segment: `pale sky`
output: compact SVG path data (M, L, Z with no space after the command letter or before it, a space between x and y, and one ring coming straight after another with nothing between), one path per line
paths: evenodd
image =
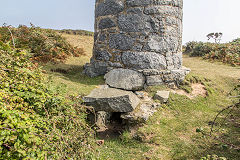
M83 29L93 31L94 21L94 6L95 0L1 0L0 11L0 25L6 23L15 26L22 24L28 25L30 22L36 25L44 28L63 29ZM223 32L223 42L231 41L236 38L240 37L240 22L239 18L240 14L240 0L184 0L184 15L183 26L184 30L183 37L183 43L194 40L197 41L207 41L206 34L213 32Z
M184 30L183 37L183 42L192 41L190 40L201 41L207 41L206 34L213 32L223 32L223 42L227 42L240 37L240 17L239 19L240 13L240 0L184 0L184 15L183 26Z

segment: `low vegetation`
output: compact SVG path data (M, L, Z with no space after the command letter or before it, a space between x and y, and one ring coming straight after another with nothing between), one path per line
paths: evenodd
M64 29L62 30L56 30L60 33L61 33L73 35L89 36L93 36L94 34L94 32L92 32L84 30L76 30L68 29Z
M94 145L93 139L94 133L86 122L87 108L81 104L82 102L81 97L71 96L66 96L62 95L63 90L59 87L51 87L51 82L44 76L36 63L35 64L30 61L31 54L25 51L14 49L9 45L0 41L0 82L1 80L0 89L0 159L57 159L80 158L90 158L93 152L92 149Z
M207 93L205 97L199 96L191 99L186 96L171 93L169 102L162 105L150 120L130 131L126 130L117 138L100 139L95 134L94 128L87 123L87 114L91 108L82 105L82 96L89 94L91 90L104 83L103 77L90 78L82 74L83 66L89 60L92 53L93 37L63 34L65 43L70 45L70 48L84 48L85 54L79 53L80 57L74 57L74 54L67 54L64 63L59 61L58 56L51 56L45 64L36 62L43 62L41 58L37 59L38 50L28 46L29 42L25 44L19 43L16 29L11 28L15 41L15 48L8 28L0 28L0 72L0 159L104 159L108 160L112 159L127 160L139 159L164 160L170 159L177 160L194 159L211 160L226 159L237 160L240 154L239 127L239 79L240 71L238 65L239 61L233 63L236 67L219 63L211 63L195 57L184 56L184 66L193 69L180 88L190 94L192 90L191 85L197 83L203 85ZM192 49L186 49L190 54L195 50L193 55L202 57L206 49L199 43L193 45ZM167 87L158 86L146 88L146 92L153 96L157 90ZM35 32L54 32L33 27L26 29ZM227 45L236 45L240 43L236 40ZM62 47L56 53L62 55ZM201 46L201 50L196 49L197 44ZM42 39L38 44L46 43ZM219 44L208 44L212 47ZM40 52L47 55L49 52Z
M42 29L38 27L36 27L32 25L30 28L26 26L22 25L21 24L18 28L14 28L9 26L6 26L0 27L0 40L5 43L8 43L14 47L18 49L24 49L31 53L31 59L40 62L46 62L51 61L56 62L60 61L62 62L67 59L66 58L70 56L74 56L76 57L83 54L84 52L82 48L73 47L73 46L64 39L61 35L54 31L49 29Z
M192 41L193 42L188 42L185 47L185 53L189 54L190 56L194 56L203 57L204 59L208 59L213 60L220 61L224 63L230 64L234 66L239 66L240 64L240 44L239 39L236 39L231 42L227 43L219 44L221 43L215 43L205 42L207 43L202 42L198 42Z

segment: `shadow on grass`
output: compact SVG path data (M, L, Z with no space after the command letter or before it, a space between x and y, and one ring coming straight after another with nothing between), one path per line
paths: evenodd
M99 85L104 84L104 80L103 76L100 76L92 78L87 76L88 75L83 74L83 66L79 65L64 64L63 63L54 65L53 64L49 64L45 66L44 67L49 75L52 75L60 77L68 81L69 81L82 84L85 85L91 85L89 86L95 85Z

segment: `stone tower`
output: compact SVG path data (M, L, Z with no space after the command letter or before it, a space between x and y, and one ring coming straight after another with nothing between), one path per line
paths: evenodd
M163 83L169 83L183 79L187 70L182 68L182 38L183 0L96 0L95 15L95 29L93 55L90 64L86 64L84 73L92 77L102 75L115 68L122 68L134 70L142 73L146 78L146 83L149 85L157 85Z

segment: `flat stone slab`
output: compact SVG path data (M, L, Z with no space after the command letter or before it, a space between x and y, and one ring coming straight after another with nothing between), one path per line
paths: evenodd
M132 112L126 113L121 114L121 118L128 121L130 123L135 123L137 124L146 122L156 111L157 113L157 108L161 107L160 104L157 103L145 102L143 103Z
M160 102L165 103L168 101L169 97L170 91L157 91L157 92L154 97L154 99L160 100Z
M163 85L164 83L162 75L157 75L153 76L147 76L146 79L146 84L149 86Z
M115 112L130 112L134 110L140 102L140 100L133 92L129 91L119 90L121 89L109 88L102 87L95 89L87 96L83 98L85 104L90 106L94 107L95 111Z
M136 91L134 90L139 90L143 89L145 81L145 76L144 78L143 74L133 70L125 69L113 69L105 75L106 83L110 86L116 88L127 90L131 90Z

